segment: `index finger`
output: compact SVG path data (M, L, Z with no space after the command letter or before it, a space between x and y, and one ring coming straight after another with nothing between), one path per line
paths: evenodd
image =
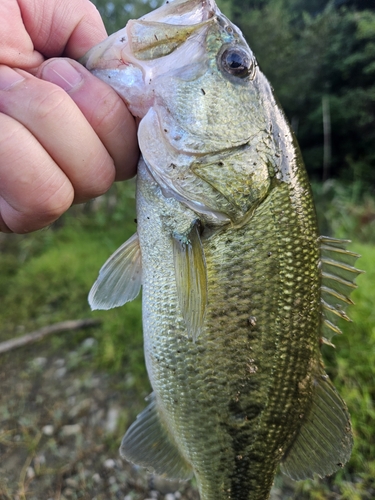
M107 35L103 22L97 9L89 0L76 0L72 1L62 0L19 0L23 21L36 49L47 58L63 54L74 59L79 58L90 48L104 39Z
M106 38L107 34L102 20L96 7L88 0L8 0L0 5L0 13L3 20L0 35L0 40L2 48L1 62L9 66L29 70L38 66L42 63L43 59L63 55L76 59L82 56L94 45Z

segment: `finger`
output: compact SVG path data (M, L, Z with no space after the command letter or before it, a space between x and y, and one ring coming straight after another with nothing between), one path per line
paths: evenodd
M10 72L23 76L24 80L0 92L0 111L16 120L29 130L69 179L74 188L75 193L74 202L79 203L104 193L111 185L115 177L115 171L113 161L100 140L82 113L67 93L55 85L36 78L21 70L16 71L4 66L0 66L0 86L2 77ZM81 85L79 73L73 85Z
M51 223L71 206L74 196L74 189L69 180L31 133L17 121L10 117L0 113L0 231L23 233L41 228Z
M35 49L48 58L64 54L72 58L77 59L86 53L89 48L103 40L107 35L103 22L97 9L89 0L77 0L69 2L65 0L18 0L20 7L23 21L27 31L33 41Z
M28 69L38 66L42 63L44 59L42 55L34 49L33 43L23 24L22 16L19 5L16 1L2 1L0 4L0 17L1 21L0 38L0 44L1 48L0 57L0 63L13 67L21 67Z
M78 106L104 145L114 161L116 172L116 180L122 180L127 179L135 175L139 152L136 133L136 126L135 121L124 102L112 88L94 76L76 61L61 59L51 59L42 65L36 76L58 85L66 91ZM77 71L82 79L80 85L72 85L76 78Z

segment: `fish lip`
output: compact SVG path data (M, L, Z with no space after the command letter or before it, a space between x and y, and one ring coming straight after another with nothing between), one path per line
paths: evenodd
M90 49L79 61L83 65L90 71L104 69L122 69L128 66L136 66L144 72L144 61L140 61L133 53L132 49L131 38L129 31L133 22L162 23L173 25L185 25L196 26L197 31L202 28L202 25L217 18L221 13L214 0L174 0L167 2L164 5L142 17L137 21L130 20L125 27L109 36L107 39ZM104 56L109 53L111 54L110 58Z
M102 42L93 47L82 57L78 61L90 71L97 70L117 69L125 65L129 65L128 61L122 59L122 50L127 42L128 39L125 26L124 28L112 34ZM109 59L103 55L110 53L112 57Z
M164 5L140 18L141 21L164 22L164 23L180 25L187 24L197 24L203 22L220 13L220 12L214 0L175 0L169 1L167 0Z

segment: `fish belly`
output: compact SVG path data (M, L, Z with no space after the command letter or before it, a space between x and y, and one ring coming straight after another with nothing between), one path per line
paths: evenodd
M180 218L198 217L193 212L172 198L165 198L142 163L138 175L137 202L138 230L142 254L144 343L146 363L159 414L182 455L196 476L202 500L261 500L268 498L277 466L299 429L304 415L311 405L312 380L311 371L319 361L319 298L318 251L314 213L310 206L303 218L298 208L300 201L290 203L293 196L290 185L281 183L272 190L267 198L254 212L248 222L241 227L224 227L202 233L202 242L207 266L208 300L203 330L195 342L189 337L179 307L170 226L180 224Z

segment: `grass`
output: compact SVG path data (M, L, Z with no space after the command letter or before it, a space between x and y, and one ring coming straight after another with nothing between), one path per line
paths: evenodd
M362 243L353 245L355 251L362 255L358 265L367 272L357 278L358 288L352 296L356 304L349 313L354 323L345 325L344 330L344 335L337 339L335 343L337 347L336 368L337 374L335 378L335 382L351 411L353 425L355 432L355 445L349 469L358 479L355 485L355 489L361 490L370 486L375 489L375 333L375 265L375 246Z
M51 228L26 236L4 235L0 263L1 282L0 287L0 306L1 340L50 324L64 320L91 317L102 319L102 327L96 330L94 335L97 341L97 354L94 360L101 369L118 372L122 370L127 373L130 365L135 380L141 379L144 385L147 381L143 362L141 320L141 306L139 298L125 307L108 311L91 311L87 301L87 295L98 274L99 269L114 250L136 230L134 219L134 195L130 197L129 186L115 186L114 193L107 196L105 203L112 196L116 197L115 208L102 207L84 212L78 207L60 221L57 228ZM57 348L65 338L55 336L49 340ZM77 342L81 341L81 337L77 334Z
M25 236L1 235L0 242L0 341L57 321L90 317L100 318L103 324L92 332L96 340L92 361L97 369L123 374L125 388L142 397L150 390L143 359L140 308L140 299L114 310L91 312L87 303L87 294L101 266L113 251L135 231L133 184L115 185L110 194L86 208L76 207L54 227ZM350 248L361 254L358 266L367 272L357 278L359 287L352 296L357 305L348 311L354 323L341 325L345 334L334 338L336 349L324 348L328 370L351 412L355 436L355 447L349 464L343 471L328 479L301 482L296 486L297 498L322 499L339 498L351 500L373 498L375 494L375 268L375 203L371 196L363 197L361 204L354 188L350 190L332 182L326 186L315 186L315 194L318 200L320 223L324 233L355 239ZM55 336L48 339L52 349L58 350L67 341L65 336ZM81 345L84 333L68 336L70 343ZM76 358L75 363L83 362Z

